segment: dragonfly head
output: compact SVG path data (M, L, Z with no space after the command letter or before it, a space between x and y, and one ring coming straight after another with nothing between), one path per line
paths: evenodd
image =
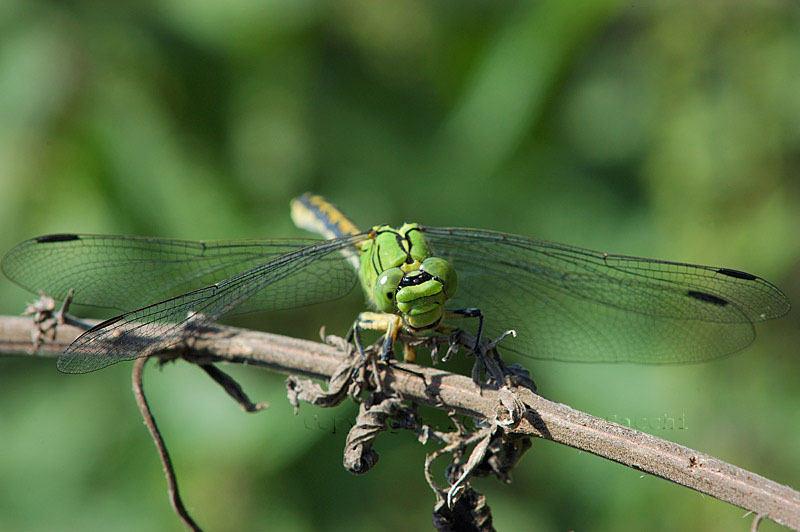
M416 261L386 270L378 278L373 289L373 299L380 310L390 313L396 313L401 316L405 325L415 330L432 328L439 324L443 316L446 301L455 295L457 287L457 276L452 266L446 260L436 257L429 257L421 262Z

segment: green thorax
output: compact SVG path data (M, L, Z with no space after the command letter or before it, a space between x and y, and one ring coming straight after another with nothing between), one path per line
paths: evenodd
M406 327L413 330L423 330L437 326L442 318L446 301L454 295L457 287L457 278L452 266L442 259L431 256L431 252L418 225L406 223L399 230L386 225L373 227L367 240L362 244L360 258L360 279L365 292L373 305L381 311L400 315Z
M420 230L418 224L405 223L399 230L386 225L375 226L371 229L375 236L365 241L362 245L360 256L360 279L366 294L372 294L376 280L382 273L392 268L408 264L407 268L419 269L419 264L430 255L430 251Z

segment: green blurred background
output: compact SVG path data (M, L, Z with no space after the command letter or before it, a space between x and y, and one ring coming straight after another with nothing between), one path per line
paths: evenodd
M3 0L0 11L0 251L28 237L50 232L117 233L199 239L300 236L288 219L288 201L306 189L325 194L362 225L411 221L504 230L607 251L739 268L769 278L800 302L800 10L795 3L558 1L493 3L481 2L259 0L126 2ZM273 404L266 412L246 416L198 369L180 363L146 375L152 406L170 447L188 507L207 530L429 530L433 497L422 476L426 448L404 433L385 434L376 443L382 459L365 477L352 477L340 466L344 436L355 409L349 404L330 411L304 406L296 418L285 400L282 377L255 370L231 369L255 400ZM168 503L161 469L130 392L130 363L85 376L59 375L52 360L0 359L0 530L182 530ZM598 416L636 419L683 418L685 429L645 429L800 489L799 333L796 313L759 327L759 341L745 353L716 363L669 368L528 362L544 395ZM479 479L500 530L745 530L744 510L567 447L537 440L508 485ZM237 323L315 339L319 325L342 334L361 306L358 294L337 305ZM0 285L0 313L17 315L33 297L5 280ZM766 522L761 531L781 529Z

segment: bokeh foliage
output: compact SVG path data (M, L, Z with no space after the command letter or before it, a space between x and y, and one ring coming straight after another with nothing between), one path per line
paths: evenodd
M798 229L800 225L800 9L790 2L481 2L254 0L133 2L3 0L0 11L0 250L47 232L127 233L202 239L300 235L288 220L288 200L307 189L327 195L362 225L408 221L498 229L616 252L720 265L752 271L779 284L794 301L800 301ZM381 462L363 478L344 473L340 453L353 406L327 411L304 407L296 418L283 398L281 377L234 369L254 399L274 405L258 416L246 416L198 370L181 364L147 373L147 390L174 457L187 503L207 530L417 530L429 527L432 496L424 482L421 465L426 451L407 434L388 434L378 440ZM181 530L168 504L159 465L131 397L127 363L82 377L58 375L52 360L0 360L0 527L4 530ZM645 429L779 481L800 488L797 314L760 328L760 338L748 352L713 364L661 368L528 362L544 395L597 415L638 420L685 416L685 429ZM499 530L700 530L746 528L738 509L600 459L544 442L536 442L508 486L482 480ZM321 324L342 334L361 304L357 295L338 304L239 323L312 338ZM0 283L0 312L16 315L31 296L7 282Z

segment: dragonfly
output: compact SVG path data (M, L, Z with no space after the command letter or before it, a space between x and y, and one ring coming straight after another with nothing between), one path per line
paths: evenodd
M309 192L292 201L292 216L297 226L320 233L325 239L285 239L206 241L81 234L54 234L26 240L9 251L0 265L6 277L32 292L41 291L61 301L73 290L75 302L124 312L85 331L59 356L58 368L65 373L84 373L174 347L203 328L227 315L294 308L340 298L360 284L370 309L358 316L353 328L380 330L384 335L384 354L390 351L400 331L416 337L451 332L458 319L478 317L484 336L497 338L510 328L518 334L504 343L503 349L536 359L584 362L664 364L708 361L739 352L755 340L755 323L779 317L791 310L789 300L776 286L757 276L739 270L604 253L528 237L480 229L432 227L408 223L397 229L383 224L363 232L333 204Z

